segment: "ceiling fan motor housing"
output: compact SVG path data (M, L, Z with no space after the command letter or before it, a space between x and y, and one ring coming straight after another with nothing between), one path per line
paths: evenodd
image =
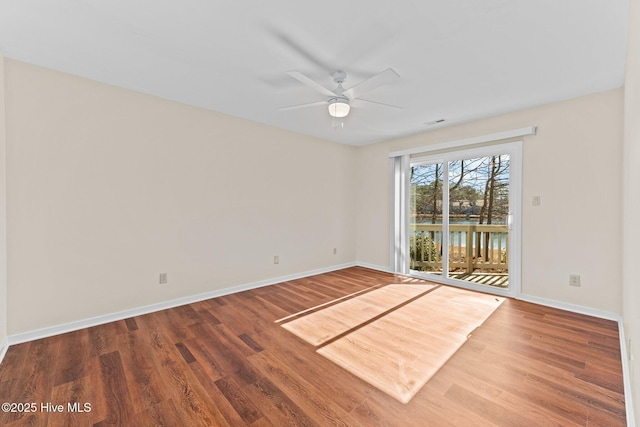
M332 74L333 80L335 83L339 84L343 83L346 79L347 77L346 72L342 71L337 71Z

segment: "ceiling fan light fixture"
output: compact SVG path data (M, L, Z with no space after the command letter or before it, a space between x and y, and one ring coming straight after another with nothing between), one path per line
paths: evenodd
M348 115L350 111L350 106L347 98L341 97L336 97L329 100L328 111L331 116L337 118L342 118Z

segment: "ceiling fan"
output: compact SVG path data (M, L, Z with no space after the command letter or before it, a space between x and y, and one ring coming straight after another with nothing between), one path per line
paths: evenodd
M345 71L337 71L332 74L333 80L337 85L336 89L330 90L301 72L295 71L286 72L288 75L321 94L327 97L327 100L284 107L277 109L280 111L285 111L310 107L321 105L328 105L329 114L333 117L337 118L341 118L345 117L349 114L351 107L360 108L366 108L374 106L381 107L388 107L402 111L402 107L364 99L360 96L378 87L399 80L399 76L393 69L389 68L363 81L348 89L344 89L342 85L347 77Z

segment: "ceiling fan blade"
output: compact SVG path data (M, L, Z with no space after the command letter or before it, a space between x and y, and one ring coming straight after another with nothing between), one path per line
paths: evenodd
M278 108L278 111L286 111L305 108L310 107L327 104L327 101L319 101L317 102L316 102L301 104L290 106Z
M366 93L378 87L392 82L398 79L399 76L393 69L389 68L356 85L344 91L343 95L350 99L357 98Z
M303 74L297 71L290 71L286 73L293 78L299 81L319 93L323 95L332 97L337 95L335 93Z
M283 44L306 60L320 69L329 72L331 68L324 61L318 57L312 54L300 44L292 38L276 30L271 30L275 35Z
M357 108L364 108L375 107L392 108L398 110L403 110L403 107L401 107L389 104L358 98L349 100L351 105Z

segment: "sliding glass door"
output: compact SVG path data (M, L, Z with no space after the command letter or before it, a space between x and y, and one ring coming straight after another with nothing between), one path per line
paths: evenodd
M520 144L513 143L478 149L412 158L409 166L408 179L407 240L409 269L412 274L427 276L438 281L501 294L513 294L513 284L519 285L519 228L514 228L515 221L519 222L520 180Z

